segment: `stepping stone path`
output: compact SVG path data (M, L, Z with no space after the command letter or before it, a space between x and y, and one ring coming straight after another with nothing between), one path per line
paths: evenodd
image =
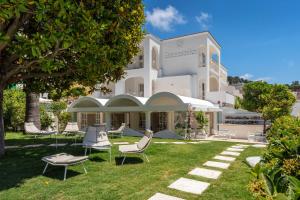
M196 168L194 169L187 174L198 176L212 179L216 179L220 176L222 172L221 171L213 170L202 168Z
M20 148L20 146L5 146L5 149L11 149Z
M226 151L230 151L241 152L245 150L241 148L240 148L227 148Z
M114 142L113 144L119 145L128 144L130 143L128 142Z
M188 144L185 142L172 142L172 144Z
M256 145L252 145L252 147L259 148L266 148L268 146L264 144L254 144Z
M180 178L174 182L170 185L167 187L174 189L190 193L200 195L203 191L207 189L210 184L205 182L195 180L186 178Z
M24 148L34 148L44 146L44 144L34 144L32 145L26 145L22 147Z
M71 144L71 146L80 146L84 144L81 143L75 143Z
M161 193L157 193L150 198L147 200L184 200L184 199L168 195L166 195Z
M167 144L169 142L153 142L156 144Z
M223 169L225 170L229 168L231 162L235 161L237 156L239 156L242 151L250 145L238 144L239 145L234 145L228 148L224 151L212 158L215 160L226 161L224 162L210 161L204 162L203 166ZM169 184L168 188L175 189L181 191L190 193L200 195L209 187L210 183L181 177L170 185ZM222 171L203 168L196 168L187 173L190 175L207 178L212 179L218 179L222 173ZM149 200L180 200L180 198L159 193L154 194ZM187 144L184 142L171 142L174 144ZM153 142L158 144L160 143L164 144L164 142ZM186 142L192 144L196 144L196 142Z
M262 157L260 156L251 156L253 157L248 157L247 156L246 161L251 167L256 167L254 166L262 160Z
M213 161L208 161L202 165L210 167L225 169L229 169L228 168L230 165L230 163L217 162Z
M47 146L56 147L60 147L65 146L68 144L66 143L57 143L59 144L54 143Z
M230 162L235 161L236 158L232 157L224 156L215 156L213 159L219 160L226 161Z
M236 156L239 156L241 154L237 152L226 151L224 151L219 154L224 155Z

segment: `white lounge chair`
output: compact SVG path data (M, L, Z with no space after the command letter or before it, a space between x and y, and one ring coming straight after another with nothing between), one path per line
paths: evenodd
M83 140L83 147L85 147L85 156L87 153L87 149L89 148L91 154L91 149L101 150L105 150L109 151L110 160L111 162L111 147L112 145L109 140L106 133L104 132L98 132L96 127L93 127L89 126Z
M149 163L149 160L146 154L144 153L148 146L150 145L152 137L153 137L153 132L150 130L146 130L145 135L137 144L121 145L119 147L119 151L122 157L123 155L124 157L122 161L122 165L123 165L126 158L126 154L141 154Z
M65 167L64 174L64 180L66 180L67 168L69 166L79 164L81 163L86 174L87 172L83 164L88 158L87 156L74 156L69 154L63 153L59 153L61 154L50 155L52 156L46 156L42 158L42 161L46 162L46 165L43 171L43 175L45 173L49 164L55 166L63 166Z
M108 135L110 135L110 137L118 136L122 137L123 135L124 130L126 126L125 122L124 124L123 122L120 127L116 130L112 130L108 131Z
M75 135L75 144L76 142L76 138L77 138L76 136L84 136L85 132L79 130L79 128L77 122L68 122L65 129L62 133L66 135L66 136L71 135Z
M34 135L35 137L40 136L46 136L54 134L56 134L56 131L44 131L39 129L35 126L33 122L25 122L24 125L25 133L30 135Z

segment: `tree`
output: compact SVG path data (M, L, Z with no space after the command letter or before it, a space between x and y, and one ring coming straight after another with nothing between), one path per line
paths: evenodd
M50 0L46 1L30 0L5 0L0 2L0 156L4 154L3 94L3 90L10 84L21 82L32 92L40 92L54 88L67 88L75 82L93 87L97 83L106 83L121 79L124 73L124 68L139 51L139 46L144 34L142 29L144 21L144 9L141 0L118 0L112 1L100 0L96 1L92 0L83 1L75 0Z
M249 80L236 76L228 76L227 78L228 82L230 85L235 84L240 84L252 82L253 81Z
M273 84L271 90L267 93L262 95L262 99L263 99L268 103L263 107L262 111L263 117L265 119L271 120L272 123L275 119L276 119L282 116L286 116L290 115L293 106L296 100L295 96L292 93L287 86L279 84L275 84L274 86Z
M281 85L280 84L276 85L272 85L261 81L256 81L258 82L253 82L245 84L243 88L244 94L243 96L242 107L250 111L262 113L262 117L264 120L264 133L266 133L266 121L269 120L273 121L277 118L282 116L289 115L292 107L295 102L295 98L287 86Z

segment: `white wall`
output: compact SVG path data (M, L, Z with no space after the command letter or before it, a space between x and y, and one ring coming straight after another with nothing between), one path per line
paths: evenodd
M193 86L191 85L192 81L192 76L188 75L184 75L186 76L178 76L164 77L158 78L156 79L154 89L155 87L155 93L160 92L172 92L172 93L184 96L191 97L192 95L191 89L189 89Z

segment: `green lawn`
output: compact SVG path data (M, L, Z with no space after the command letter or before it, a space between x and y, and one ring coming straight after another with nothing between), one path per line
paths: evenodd
M229 199L233 200L248 199L253 199L251 195L247 190L247 184L251 178L248 167L242 161L248 156L261 154L263 150L250 147L245 150L230 167L228 170L221 170L224 171L219 180L210 180L187 175L190 170L201 165L234 143L224 142L208 142L210 143L177 145L173 144L152 144L146 153L150 159L150 163L143 162L143 160L138 157L131 156L123 166L119 165L121 159L118 158L117 145L114 145L112 154L113 158L112 163L108 163L108 153L93 151L85 165L89 173L85 175L81 166L75 166L69 167L67 180L62 182L63 174L63 168L55 167L49 167L45 176L40 175L45 164L40 160L44 156L56 153L55 147L47 147L20 149L7 149L5 157L0 159L0 199L82 199L134 199L138 200L147 199L157 192L161 192L167 194L172 195L186 199L196 199L219 200ZM167 186L180 177L192 178L198 180L206 181L211 183L210 187L200 196L176 191L172 189L168 189ZM42 143L47 144L54 143L54 139L44 138L33 139L16 133L7 133L6 145L23 145L37 143ZM57 152L64 152L76 155L82 155L85 150L81 147L73 147L69 146L63 147L58 147ZM140 139L133 137L129 138L113 139L113 142L118 141L126 141L133 142ZM59 142L67 142L70 144L74 141L70 139L59 138ZM155 139L153 141L167 141L169 140Z

